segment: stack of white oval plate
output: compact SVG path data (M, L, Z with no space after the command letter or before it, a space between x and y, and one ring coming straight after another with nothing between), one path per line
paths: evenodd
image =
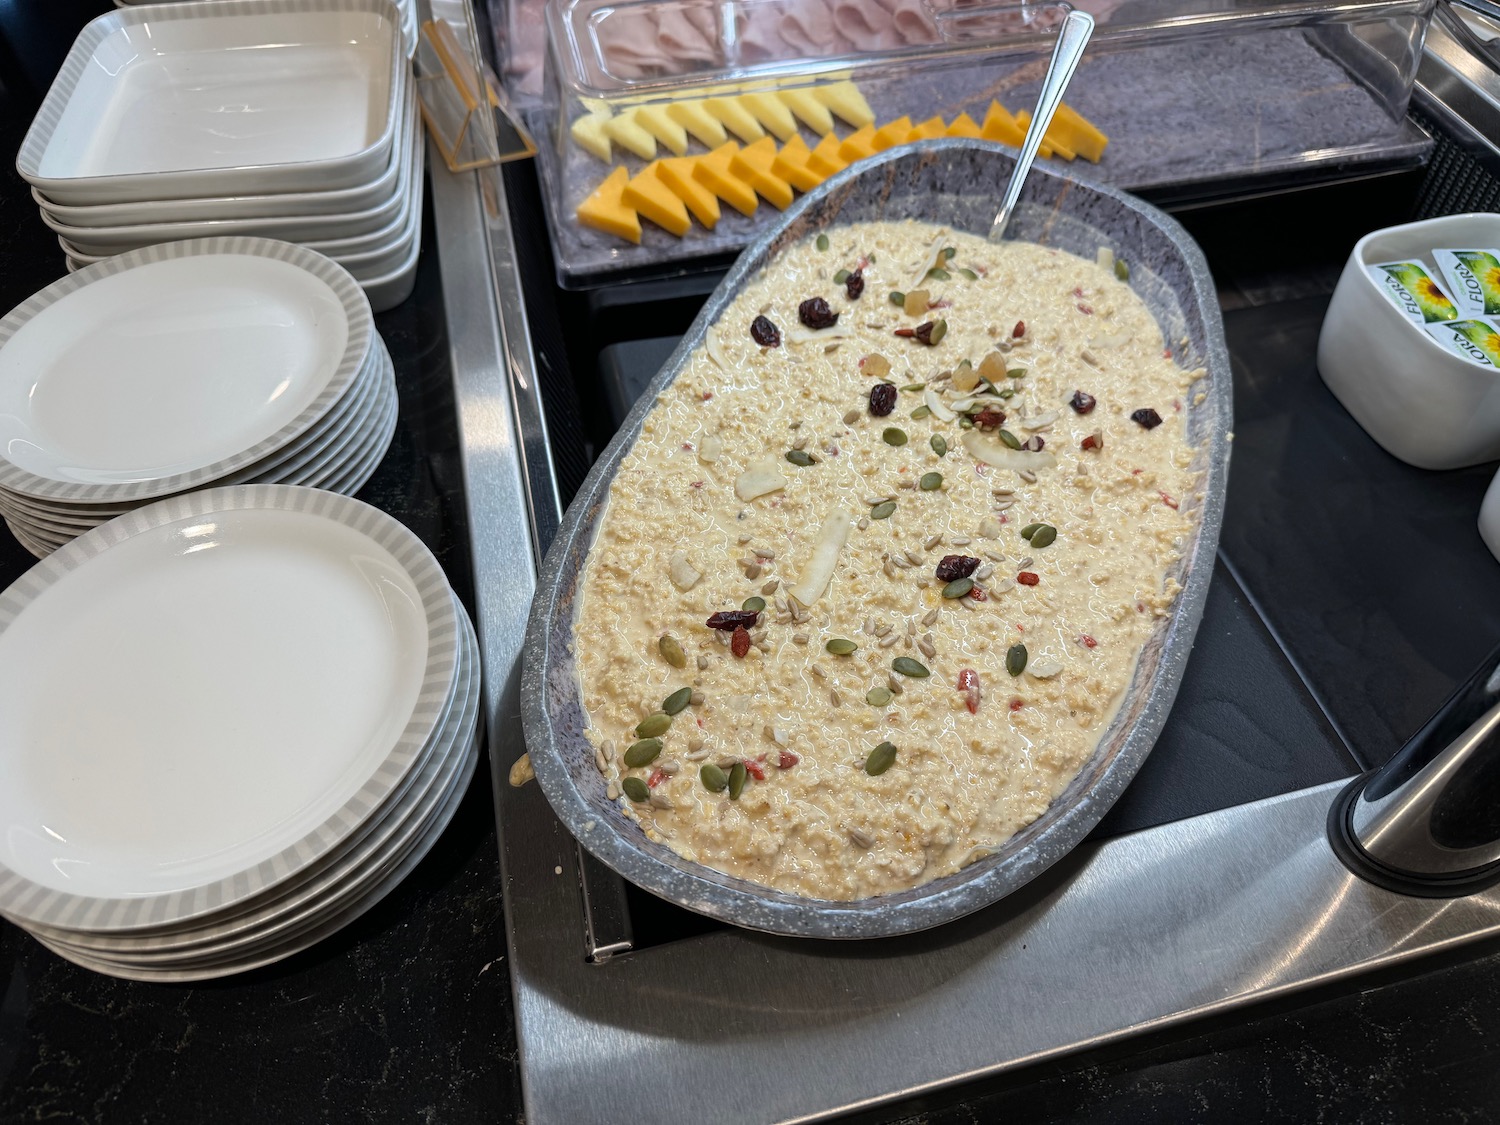
M103 973L139 980L197 980L239 972L286 957L335 932L382 898L416 865L450 821L478 761L479 663L473 629L433 555L400 522L359 501L314 489L255 485L206 490L139 508L73 541L0 595L0 913L65 958Z
M166 244L128 253L74 273L47 287L0 320L0 514L19 540L40 557L103 522L154 499L220 484L263 482L308 485L352 495L374 474L394 435L398 407L392 362L373 324L367 297L346 271L325 257L291 243L249 238L218 238Z
M364 288L377 312L399 303L411 292L420 248L424 154L415 85L402 39L405 16L390 0L205 0L118 9L91 21L78 36L23 142L16 163L73 270L148 244L206 237L245 235L296 241L340 262Z

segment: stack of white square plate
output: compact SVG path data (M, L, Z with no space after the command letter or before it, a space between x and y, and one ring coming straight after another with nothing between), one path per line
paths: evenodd
M418 27L416 0L394 0L400 12L402 39L406 55L410 57L414 55L417 47ZM185 0L114 0L116 8L128 8L146 4L179 3Z
M314 489L257 485L209 490L139 508L72 542L0 595L0 910L70 962L113 975L138 980L186 981L228 975L279 960L331 934L383 898L420 860L450 821L476 767L479 723L479 665L473 629L432 553L398 521L359 501Z
M158 498L215 485L258 482L310 485L352 495L374 474L394 435L398 406L392 362L374 326L367 297L344 268L310 250L290 243L248 238L219 238L164 244L124 254L63 277L0 319L0 514L17 538L40 558L101 523Z
M119 9L93 20L79 34L23 142L16 164L74 270L146 244L245 234L302 243L340 262L364 289L377 312L399 303L411 292L420 248L424 154L414 80L402 41L404 14L389 0L202 0Z

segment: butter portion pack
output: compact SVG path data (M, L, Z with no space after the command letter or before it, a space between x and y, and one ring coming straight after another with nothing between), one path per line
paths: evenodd
M1495 321L1484 318L1474 318L1439 322L1427 325L1426 330L1430 336L1447 350L1478 366L1494 369L1500 368L1500 326Z
M1500 249L1449 249L1439 248L1432 251L1439 270L1449 285L1455 304L1463 315L1481 317L1500 315Z
M1373 281L1409 322L1419 327L1438 322L1454 320L1460 315L1453 302L1432 277L1423 263L1416 261L1400 261L1367 265L1367 270Z

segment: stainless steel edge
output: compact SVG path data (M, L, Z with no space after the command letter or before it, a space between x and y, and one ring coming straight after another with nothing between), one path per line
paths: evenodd
M1449 3L1440 4L1428 30L1413 96L1413 105L1435 119L1454 141L1492 170L1500 169L1500 67L1475 49L1472 33L1467 31L1462 18Z

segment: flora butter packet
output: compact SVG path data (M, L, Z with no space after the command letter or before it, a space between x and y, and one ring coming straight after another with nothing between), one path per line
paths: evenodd
M1367 265L1368 273L1385 295L1411 323L1417 326L1456 319L1458 315L1457 308L1420 262L1405 261Z
M1477 318L1436 323L1427 326L1426 330L1439 344L1470 362L1483 367L1500 368L1500 326L1488 319Z
M1500 313L1500 250L1434 249L1433 255L1441 273L1448 282L1453 293L1455 303L1463 314L1471 316L1495 316Z

